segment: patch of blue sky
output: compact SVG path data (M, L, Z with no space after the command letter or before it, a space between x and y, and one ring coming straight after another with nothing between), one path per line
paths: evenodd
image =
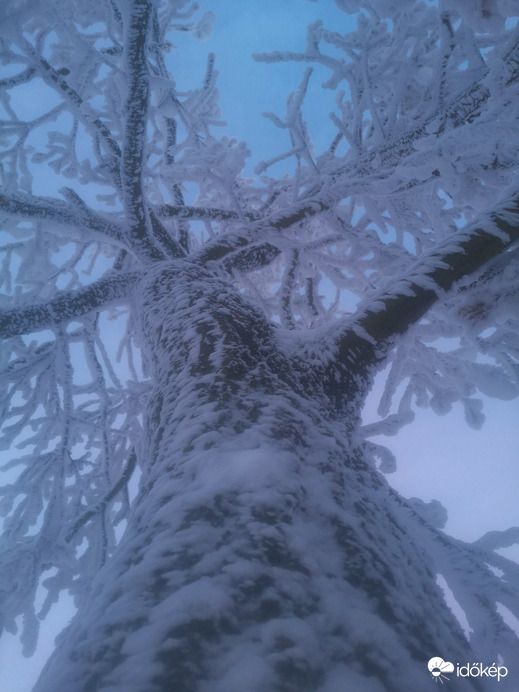
M282 3L272 0L251 0L246 3L236 3L229 0L222 0L218 5L212 36L202 45L189 34L174 34L171 39L176 46L168 56L168 67L180 91L191 89L201 84L205 75L208 53L215 53L222 119L227 123L214 132L216 137L219 132L246 142L252 154L246 165L246 175L252 175L255 164L278 155L292 147L287 131L276 127L263 113L272 112L284 121L287 94L297 89L308 64L299 62L264 63L253 60L252 54L280 50L304 53L306 45L306 27L318 19L343 34L355 27L352 20L332 3L313 3L300 0L286 0ZM334 92L322 89L322 83L329 78L329 70L317 65L311 78L303 108L304 116L316 154L328 149L335 133L329 125L327 113L336 110ZM283 161L272 168L272 175L294 170L294 162Z

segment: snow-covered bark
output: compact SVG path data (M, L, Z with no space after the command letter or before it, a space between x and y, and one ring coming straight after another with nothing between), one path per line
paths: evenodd
M1 5L2 57L13 69L0 83L7 150L2 160L0 206L7 234L1 276L6 294L0 315L0 334L5 340L1 377L4 444L18 447L5 469L23 469L3 487L2 627L15 632L22 614L25 653L34 650L39 620L67 588L80 608L35 689L213 692L239 690L334 692L347 688L370 691L422 689L428 658L444 651L457 660L513 660L517 639L498 614L497 603L519 616L516 566L495 553L505 536L467 546L439 532L427 508L396 495L381 474L392 466L386 451L364 438L400 428L420 404L443 414L458 400L474 428L484 420L476 391L510 400L518 394L519 326L517 321L519 208L517 175L519 43L515 10L502 0L447 9L418 2L335 2L345 13L359 10L356 29L325 30L319 21L309 27L305 51L257 55L257 60L306 62L330 71L323 87L336 91L328 148L316 152L305 116L311 69L288 99L286 117L267 116L290 136L290 150L257 166L257 180L242 176L247 147L212 131L219 121L214 54L209 54L201 88L179 92L167 68L170 28L204 39L215 16L184 2L56 0L28 5L11 1ZM359 428L361 408L377 371L391 365L380 409L383 421ZM465 611L472 633L468 643L435 582L440 573ZM22 111L17 90L32 82L49 90L37 114ZM294 166L278 178L265 174L287 160ZM53 177L45 180L35 171L48 163Z
M360 402L368 384L360 354L345 375L337 372L349 417L338 416L336 404L327 391L326 365L303 362L295 349L281 345L271 324L227 284L198 266L180 261L154 268L142 288L142 321L155 384L147 408L147 441L142 482L126 532L112 559L97 577L86 605L36 688L41 692L57 688L93 690L106 688L146 692L175 689L218 692L358 689L395 691L421 686L425 652L446 649L462 661L471 653L434 580L435 568L419 535L432 530L422 527L411 509L396 502L383 478L365 461L352 439Z

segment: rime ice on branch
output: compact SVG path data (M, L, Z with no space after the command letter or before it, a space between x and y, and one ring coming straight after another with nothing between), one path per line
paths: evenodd
M51 0L29 5L9 0L0 7L1 113L2 134L0 209L6 241L2 248L0 334L5 339L0 364L3 445L11 450L0 505L4 519L0 558L1 628L21 634L27 656L36 646L38 624L66 588L80 609L35 689L72 689L237 691L242 689L332 692L339 689L399 690L422 686L424 659L446 649L461 660L512 660L516 637L500 616L497 603L519 616L516 566L494 552L518 533L493 534L470 546L450 538L435 526L442 510L397 496L383 476L395 466L388 451L368 438L393 433L413 418L414 406L428 406L441 415L461 401L469 426L480 427L484 419L478 393L510 400L519 394L518 248L519 222L518 134L519 42L517 7L505 1L443 3L335 0L339 9L356 14L356 29L313 22L299 51L255 55L257 61L305 63L283 114L265 114L287 137L287 150L257 165L255 180L243 175L247 145L220 134L216 58L211 52L199 86L182 92L175 85L176 31L207 39L216 15L186 1ZM306 116L308 92L325 69L323 88L336 94L334 110L320 118L329 135L327 148L316 150ZM360 428L360 411L377 371L390 368L380 406L381 422ZM468 643L434 579L441 573L465 612L472 632ZM42 96L30 107L21 105L29 88Z

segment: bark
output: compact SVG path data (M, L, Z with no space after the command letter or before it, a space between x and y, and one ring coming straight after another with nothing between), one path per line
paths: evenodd
M94 582L90 596L67 631L36 686L36 692L114 690L129 692L273 692L331 692L345 689L394 692L423 689L428 658L446 650L457 660L471 660L466 641L436 586L434 567L419 539L429 531L364 460L353 439L360 405L370 383L359 351L352 352L348 370L307 351L305 361L287 339L283 346L274 328L228 284L198 265L181 260L158 265L149 272L140 289L142 330L156 385L148 403L145 465L141 488L126 532L116 552ZM333 378L346 397L340 416L330 383Z

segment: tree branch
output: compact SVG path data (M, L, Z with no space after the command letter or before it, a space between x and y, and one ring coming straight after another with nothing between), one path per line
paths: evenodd
M175 238L171 237L161 221L153 211L149 211L149 217L153 235L167 254L172 259L183 257L186 253L180 243Z
M389 141L331 172L331 178L345 180L350 186L351 176L369 172L375 161L379 169L382 165L393 165L396 160L415 152L414 142L423 136L429 134L428 127L439 116L435 113L427 118L404 136ZM490 93L483 81L489 72L485 69L481 77L463 92L454 98L445 106L444 119L449 120L455 128L466 122L468 118L473 118L489 97ZM312 190L313 201L302 201L300 208L287 215L280 215L267 219L261 219L251 214L250 219L279 230L288 228L307 218L327 210L345 196L342 184L337 184L335 189L328 197L327 201L319 200L319 190ZM236 252L248 242L243 234L237 234L233 237L216 238L212 243L208 243L200 253L201 262L219 260L231 253L236 253L235 257L242 267L249 266L249 261L242 261L243 252ZM176 206L166 204L156 208L158 214L182 218L226 220L239 220L239 216L235 211ZM519 39L514 36L504 58L511 76L509 83L517 78L517 66L519 60L516 56L519 51ZM274 259L279 253L271 243L266 243L267 252L263 253L260 263L252 262L255 268L266 264Z
M141 272L129 272L122 274L109 274L86 287L73 292L64 291L54 299L50 301L0 312L0 338L7 338L54 327L80 317L93 310L105 307L112 302L128 296L130 290L141 277Z
M151 8L148 0L133 0L129 20L125 25L125 50L127 81L127 98L125 106L125 122L121 161L122 189L122 197L129 225L128 233L131 244L139 256L151 260L164 259L164 254L153 242L143 187L143 172L145 160L146 133L149 97L149 79L146 49L146 43L151 14Z
M252 245L255 241L256 235L256 227L252 224L244 234L236 233L229 233L215 238L213 242L208 242L200 251L197 256L198 260L203 263L220 260L232 253L236 253L234 257L226 261L227 269L235 267L243 271L248 271L265 265L274 260L281 251L271 242L263 242L254 246L250 252L243 250L244 246ZM305 200L299 207L287 215L275 214L270 218L255 219L262 232L266 229L283 230L292 226L307 218L327 210L330 206L322 202ZM240 220L239 215L234 216L235 212L223 212L233 214L230 218Z
M11 77L0 79L0 89L8 89L21 84L28 82L36 71L34 67L28 67L22 72L18 74Z
M262 243L252 244L243 249L234 250L222 263L225 269L230 272L234 270L246 273L259 269L271 263L282 251L272 244L267 242Z
M241 220L242 218L238 213L232 210L228 210L215 208L194 207L183 205L176 205L164 204L153 208L156 214L163 217L174 217L180 219L211 220ZM259 219L256 215L249 213L244 216L249 220L253 221Z
M416 151L414 143L424 136L430 135L430 127L437 119L440 113L434 112L416 125L413 129L370 150L361 156L338 167L328 172L336 181L340 178L350 181L352 176L356 177L371 172L374 164L379 169L386 166L400 165L403 159ZM473 120L492 93L483 82L489 73L488 68L484 68L479 78L463 91L445 103L442 115L444 127L448 121L455 128ZM511 39L504 55L504 62L508 73L507 86L519 79L519 37L516 33ZM268 62L276 62L284 59L309 62L322 62L314 55L275 52L268 54L254 55L253 59ZM328 66L333 69L336 62L328 56L318 54L322 57L333 61Z
M519 239L519 192L491 210L484 213L438 245L436 249L418 260L416 264L407 275L396 280L377 296L371 296L364 309L361 305L356 316L350 321L339 340L339 361L345 365L349 362L352 345L358 348L359 340L364 341L364 362L379 362L383 360L394 336L403 333L423 316L437 300L459 280L475 272Z
M116 495L128 484L137 464L137 456L133 448L123 472L117 481L101 500L92 508L83 513L69 530L65 537L65 542L70 542L77 533L81 527L85 525L92 517L101 512Z
M120 186L120 173L119 168L121 152L118 144L111 134L108 128L100 118L90 113L81 96L71 87L60 73L53 68L43 56L39 55L29 42L25 40L25 49L40 66L40 73L46 82L63 94L68 104L72 106L77 116L86 126L89 131L95 130L95 132L100 138L106 150L108 164L116 184Z
M60 200L19 194L7 196L0 193L0 210L9 215L25 219L31 218L66 226L98 233L115 241L119 244L123 244L125 240L121 228L88 208L86 204L81 201L81 211L77 211L74 207ZM75 197L79 200L78 195L74 192Z

